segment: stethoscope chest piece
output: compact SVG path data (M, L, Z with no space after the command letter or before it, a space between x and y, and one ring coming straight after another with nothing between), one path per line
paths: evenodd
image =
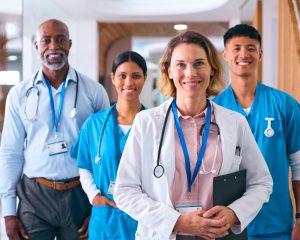
M154 169L154 176L157 178L163 177L161 176L164 174L164 170L163 166L159 164L160 165L157 165Z
M95 163L98 164L101 162L101 157L98 155L96 155L95 159Z
M76 109L77 108L73 108L70 113L70 118L75 118L77 114Z

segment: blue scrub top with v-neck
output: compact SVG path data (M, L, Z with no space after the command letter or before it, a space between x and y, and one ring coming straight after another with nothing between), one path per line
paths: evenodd
M124 134L117 122L115 111L114 105L106 110L94 114L85 122L73 147L73 153L77 155L77 167L89 170L93 172L94 180L97 187L101 192L101 194L111 200L114 200L113 195L108 193L110 183L115 181L120 159L117 152L122 153L128 136L128 134ZM89 227L89 239L95 239L99 240L106 239L118 239L123 240L134 239L137 226L137 222L125 213L117 208L114 208L110 206L93 206ZM100 134L103 128L103 134L99 151L100 157L100 161L95 161L98 151ZM108 118L106 123L104 128L104 124L106 118ZM118 142L118 147L114 144ZM118 129L114 129L116 125ZM115 139L117 137L120 139Z
M222 93L213 99L214 102L224 107L240 113L245 116L251 128L253 134L268 166L274 182L273 189L269 202L264 204L260 212L248 227L248 235L265 235L277 233L285 233L290 234L293 227L293 215L292 206L290 198L289 185L288 179L290 162L289 157L291 154L300 153L300 105L296 100L286 93L272 88L258 82L255 93L255 97L248 116L238 102L231 86L227 87ZM274 135L270 137L265 136L264 132L267 127L267 122L264 118L275 118L270 125L274 131Z

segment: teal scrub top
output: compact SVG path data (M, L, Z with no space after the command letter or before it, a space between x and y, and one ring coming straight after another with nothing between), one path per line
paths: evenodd
M95 183L102 195L113 201L113 195L108 193L110 183L115 181L120 159L129 133L124 134L117 122L116 109L114 104L112 107L94 114L87 119L81 129L78 137L72 148L72 155L77 158L77 167L91 171L92 171ZM137 226L137 222L125 213L118 209L110 206L93 206L89 227L89 239L134 239ZM103 131L100 148L99 148L101 132ZM99 153L100 161L95 159Z
M288 177L290 164L289 159L290 155L300 151L300 105L296 100L286 93L272 88L258 82L256 90L255 97L248 117L238 102L232 88L229 86L219 95L213 99L214 102L224 107L240 113L245 116L251 128L253 134L268 166L274 182L273 189L269 202L264 204L260 212L248 227L248 235L259 235L279 233L291 233L293 226L293 211L290 198ZM267 127L267 122L264 118L274 118L270 125L274 131L273 137L266 137L264 132Z

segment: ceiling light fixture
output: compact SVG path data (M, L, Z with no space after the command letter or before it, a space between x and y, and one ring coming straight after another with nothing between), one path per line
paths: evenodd
M8 55L8 61L15 61L19 58L18 57L14 55L10 55L9 57Z
M188 28L186 24L175 24L174 27L175 30L179 31L183 31L187 29Z

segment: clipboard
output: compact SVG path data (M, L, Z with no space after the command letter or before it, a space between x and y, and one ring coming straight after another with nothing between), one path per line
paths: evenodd
M220 205L227 206L233 202L241 197L245 193L246 189L246 170L241 170L236 172L228 174L217 176L213 178L213 206ZM225 237L219 238L217 239L224 240L247 240L247 228L242 233L237 235L233 233L229 229L229 234Z

